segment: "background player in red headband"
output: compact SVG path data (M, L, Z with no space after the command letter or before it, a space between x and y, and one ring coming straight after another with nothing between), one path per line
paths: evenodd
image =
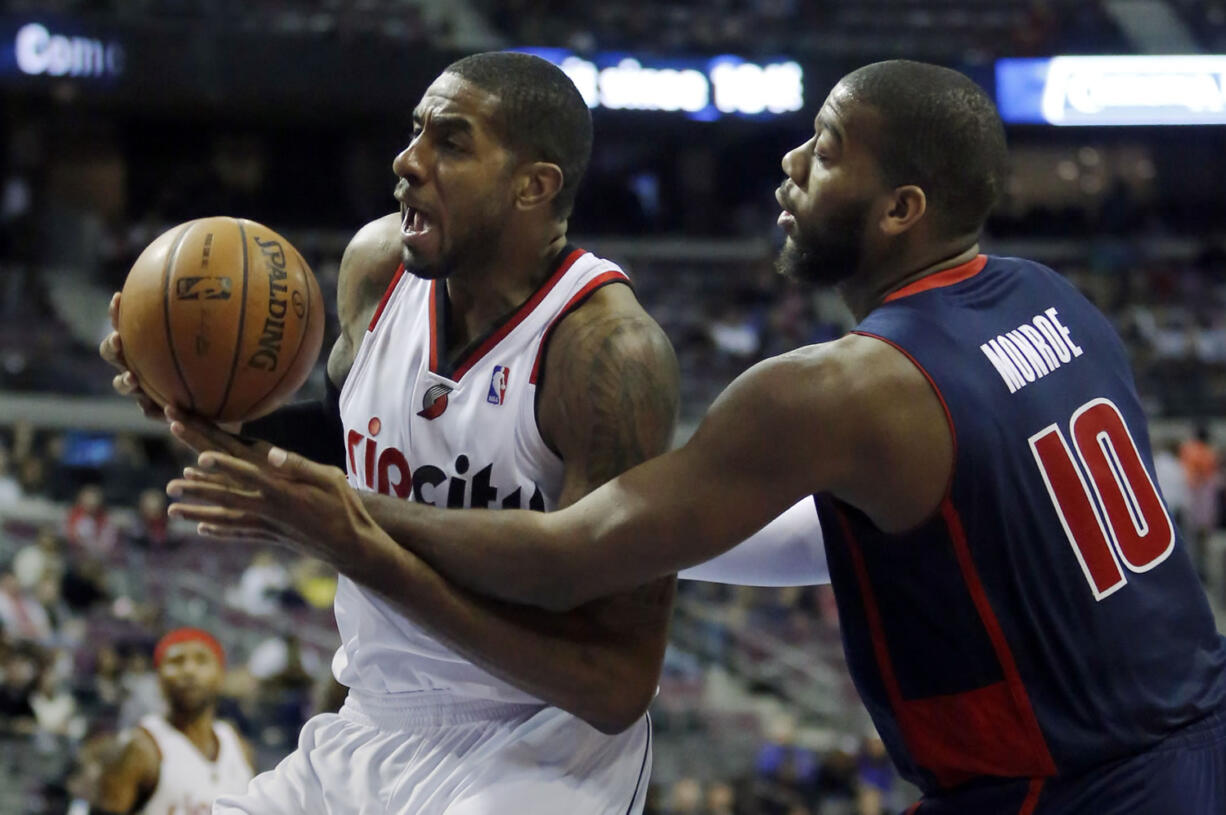
M253 776L254 760L251 750L229 723L214 720L216 704L224 674L225 655L218 641L206 631L182 627L166 634L155 648L154 660L161 687L169 709L167 715L147 715L132 732L116 760L104 771L94 812L192 815L209 812L214 799L222 794L243 792Z

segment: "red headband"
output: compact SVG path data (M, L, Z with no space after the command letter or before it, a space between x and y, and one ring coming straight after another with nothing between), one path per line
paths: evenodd
M153 659L155 668L159 667L168 649L177 644L185 642L196 641L200 642L214 652L221 666L225 667L225 658L223 649L219 642L208 632L197 628L184 627L171 631L164 635L155 647Z

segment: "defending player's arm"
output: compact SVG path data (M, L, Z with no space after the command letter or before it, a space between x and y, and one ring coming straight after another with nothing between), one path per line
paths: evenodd
M716 400L697 432L684 447L634 468L564 511L540 515L515 510L502 515L479 510L448 512L419 507L404 531L414 552L450 578L485 594L562 610L706 561L753 534L803 496L826 490L868 513L882 528L902 530L928 516L938 505L947 483L931 473L948 470L953 450L944 412L926 380L906 358L882 342L852 335L835 343L802 349L758 364L741 376Z
M96 800L92 802L92 812L126 815L145 803L153 793L159 777L160 755L156 745L146 731L136 727L132 732L127 742L114 759L101 772Z

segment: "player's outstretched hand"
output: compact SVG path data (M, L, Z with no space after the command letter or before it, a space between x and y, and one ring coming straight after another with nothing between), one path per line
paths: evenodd
M110 300L109 311L112 331L100 344L99 353L103 360L120 371L114 377L112 383L114 390L123 396L135 399L147 418L160 420L164 419L163 411L140 387L127 365L123 352L122 343L118 330L118 318L121 294L117 291Z
M268 442L244 439L236 434L242 423L218 425L175 407L166 407L164 414L174 437L199 455L210 451L223 453L258 464L265 462L272 447Z
M385 534L370 516L340 469L316 463L280 448L270 447L262 462L218 452L205 452L199 456L197 467L185 469L184 478L171 481L166 492L175 500L168 509L169 515L195 522L201 536L279 543L321 560L339 570L354 563L362 548Z

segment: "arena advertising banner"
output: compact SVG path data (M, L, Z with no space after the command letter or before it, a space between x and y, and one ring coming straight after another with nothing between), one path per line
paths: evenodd
M535 54L559 66L575 83L590 107L612 110L678 112L693 119L713 121L726 116L770 117L793 113L804 108L804 71L800 64L787 58L752 61L731 54L707 58L653 58L621 52L605 52L590 56L579 56L565 49L551 48L517 48L522 52Z
M117 78L123 74L125 66L125 45L111 33L96 31L72 22L32 19L16 21L6 20L0 28L0 73L16 76L105 80Z
M1061 56L1050 58L1002 59L996 62L996 101L1005 123L1074 126L1202 125L1226 124L1226 55L1147 55L1139 56Z

